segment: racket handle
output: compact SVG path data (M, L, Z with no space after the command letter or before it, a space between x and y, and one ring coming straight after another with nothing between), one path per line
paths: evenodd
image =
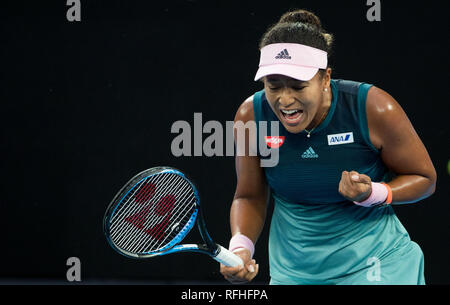
M239 265L243 266L244 265L242 259L238 256L233 253L220 245L218 245L218 254L214 257L213 258L217 261L221 263L226 266L233 267L239 266Z

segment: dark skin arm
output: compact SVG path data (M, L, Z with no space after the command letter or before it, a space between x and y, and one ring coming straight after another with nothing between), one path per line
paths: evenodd
M266 216L266 212L268 199L268 187L266 183L263 170L260 166L260 161L258 157L249 155L249 133L246 132L245 140L246 156L241 156L237 155L235 160L236 164L237 185L230 213L230 222L232 235L240 233L248 237L255 244L263 228ZM227 267L221 264L221 272L228 281L235 283L240 283L252 280L258 274L258 266L255 261L250 258L250 251L243 249L236 252L244 261L244 267ZM241 105L236 114L234 122L241 121L245 123L254 120L252 98L251 96Z
M380 150L382 162L398 176L388 183L392 190L393 196L392 204L403 204L416 202L429 196L434 193L437 177L435 169L426 149L405 113L396 100L386 92L376 87L372 87L368 93L366 106L370 140L375 147ZM351 201L363 201L371 194L371 182L368 176L353 171L343 172L339 189L342 195Z

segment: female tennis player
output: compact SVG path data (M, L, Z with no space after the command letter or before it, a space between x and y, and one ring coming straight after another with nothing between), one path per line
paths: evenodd
M244 267L219 267L225 279L235 283L251 281L258 273L259 265L252 259L255 245L264 225L269 194L274 198L274 209L270 227L269 246L270 284L424 284L424 258L421 248L413 242L395 214L392 205L415 203L431 195L435 191L436 173L427 151L399 103L385 91L370 84L331 78L332 70L328 62L331 51L333 35L325 32L318 17L313 13L302 9L284 13L278 23L269 28L260 41L261 59L255 79L264 82L264 89L256 93L243 102L236 114L235 121L249 122L280 121L279 136L285 138L279 149L279 163L273 167L260 167L261 154L236 156L237 186L230 213L231 232L230 249L242 258L245 263Z

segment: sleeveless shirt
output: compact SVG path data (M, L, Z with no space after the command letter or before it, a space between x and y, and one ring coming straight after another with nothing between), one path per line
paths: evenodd
M338 189L342 171L355 171L369 176L373 182L389 181L391 174L384 165L380 157L380 153L370 142L366 111L366 98L369 90L372 85L348 80L331 79L332 98L330 109L324 121L314 129L309 139L305 131L295 134L288 132L274 114L265 96L264 89L254 94L253 101L253 108L258 137L261 132L271 137L270 123L265 130L260 130L259 122L279 121L279 136L284 137L284 141L278 149L279 156L278 165L271 167L264 167L265 176L274 200L274 209L270 226L269 247L269 256L271 283L280 284L423 284L423 254L419 246L411 240L408 233L400 222L391 206L367 208L356 205L339 194ZM258 155L261 159L268 158L262 156L258 149Z

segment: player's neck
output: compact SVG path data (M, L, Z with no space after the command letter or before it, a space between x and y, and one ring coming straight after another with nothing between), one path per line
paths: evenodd
M315 117L311 123L306 129L309 130L315 129L318 126L325 120L331 107L332 93L330 92L329 94L325 94L322 101L321 106L319 106L319 109Z

